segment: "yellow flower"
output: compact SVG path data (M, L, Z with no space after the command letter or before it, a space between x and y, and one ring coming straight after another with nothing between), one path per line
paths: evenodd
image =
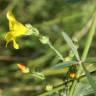
M21 23L17 21L12 13L12 11L8 11L7 14L7 18L9 21L9 32L6 34L5 39L7 43L6 42L6 47L8 43L12 41L13 42L13 46L15 49L19 49L19 46L16 42L16 38L23 35L26 35L26 33L28 30L28 28Z
M23 64L17 64L17 66L20 70L22 73L29 73L30 71L28 67L27 67Z

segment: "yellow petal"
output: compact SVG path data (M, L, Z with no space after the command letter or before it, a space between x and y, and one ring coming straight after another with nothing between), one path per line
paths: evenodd
M7 15L8 20L15 21L16 20L12 12L13 11L9 11L8 10Z
M7 13L7 17L9 21L9 30L13 31L14 29L14 23L16 20L13 14L12 15L12 11L8 11Z
M13 41L13 45L15 49L19 49L19 46L16 42L14 38Z
M15 37L19 37L20 36L25 35L28 30L28 28L24 26L24 25L17 21L15 21L14 24L14 33Z
M6 48L8 44L8 43L13 40L13 36L12 36L11 32L8 32L5 37L6 43Z
M5 37L5 39L7 42L12 40L12 36L13 37L11 33L12 32L8 32Z
M7 13L7 17L9 21L9 28L11 32L12 30L14 37L15 37L23 35L25 35L28 30L28 28L21 23L16 20L14 15L13 15L12 11L8 11Z

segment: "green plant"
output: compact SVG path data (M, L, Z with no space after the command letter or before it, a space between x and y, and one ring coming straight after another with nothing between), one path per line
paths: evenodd
M44 0L39 0L38 2L35 0L30 1L14 0L11 3L11 0L8 1L4 0L5 1L0 1L1 7L0 22L1 20L0 31L0 37L1 35L0 42L1 46L0 48L1 52L0 57L0 96L38 96L91 96L95 95L96 91L96 72L95 43L95 38L92 43L93 36L95 37L96 21L96 13L95 8L96 0L82 0L78 1L74 0L59 0L61 1L55 0L50 1ZM8 28L6 20L3 16L7 12L7 18L9 22L9 30L7 33ZM10 9L14 10L15 17ZM19 22L22 21L23 23ZM90 52L89 50L90 47Z

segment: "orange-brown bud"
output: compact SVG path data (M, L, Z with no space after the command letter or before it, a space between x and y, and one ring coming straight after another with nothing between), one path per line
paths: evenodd
M76 77L76 73L73 72L68 75L72 78L75 78Z
M17 66L20 70L22 73L29 73L29 68L28 68L23 64L17 64Z

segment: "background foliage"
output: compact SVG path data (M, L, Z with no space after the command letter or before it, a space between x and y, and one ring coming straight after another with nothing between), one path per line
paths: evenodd
M9 44L7 48L5 46L5 42L4 37L6 33L8 30L8 22L6 18L6 13L8 9L12 8L13 12L17 19L25 24L30 23L40 31L40 33L49 37L51 42L58 51L66 58L69 54L70 49L66 43L65 43L61 34L62 31L66 32L72 39L78 38L79 53L81 56L85 43L85 38L87 34L87 29L86 25L89 21L92 16L96 6L96 1L94 0L0 0L0 96L37 96L42 93L46 91L46 86L49 85L56 87L63 83L65 79L68 68L58 69L60 70L55 70L51 69L53 65L55 65L60 62L60 61L54 52L50 49L48 45L42 45L38 39L38 38L30 36L19 38L18 37L18 41L20 44L21 49L17 50L13 49L11 45L13 44ZM29 67L32 71L34 70L40 72L41 72L45 75L46 79L44 80L39 80L35 78L34 78L29 74L22 74L18 69L16 65L18 63L20 63L24 64ZM88 65L86 65L90 72L92 72L96 70L95 60L96 52L96 34L95 34L93 42L92 42L90 51L88 55L87 63L92 62ZM88 82L85 78L81 78L81 82L78 82L77 91L76 96L87 94L91 94L91 95L88 96L94 96L88 91L92 91L92 89ZM49 95L52 96L60 96L57 94L61 94L64 92L61 90L56 93ZM95 71L93 75L96 80L96 75ZM78 92L81 94L77 94Z

